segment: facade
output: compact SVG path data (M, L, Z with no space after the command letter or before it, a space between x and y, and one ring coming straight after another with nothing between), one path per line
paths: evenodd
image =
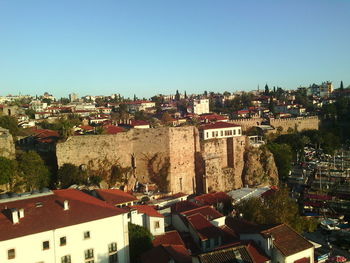
M209 105L209 99L194 99L192 103L192 113L199 115L208 113L210 112Z
M30 104L30 108L34 110L36 112L42 112L46 110L48 106L47 103L42 102L39 100L33 100Z
M1 198L0 203L0 245L0 262L10 262L14 263L33 262L51 263L80 262L92 263L97 262L106 263L129 262L129 251L127 215L124 210L117 208L95 198L73 189L49 191L37 194L28 194L13 198Z
M148 229L151 233L153 236L164 234L165 228L164 220L164 216L157 212L153 207L146 205L136 205L131 207L131 210L129 216L129 221L134 224L142 226Z
M134 102L130 102L126 103L127 109L129 112L133 113L139 111L146 111L151 108L155 107L155 102L149 101L132 101Z
M204 125L199 128L200 137L202 140L215 139L224 138L228 138L242 135L241 127L239 125L223 122L219 122L212 124Z

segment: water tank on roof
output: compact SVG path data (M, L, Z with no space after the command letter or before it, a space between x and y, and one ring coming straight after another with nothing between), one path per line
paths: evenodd
M48 188L45 187L41 189L41 193L46 193L50 191Z
M0 199L5 199L9 198L9 195L5 193L4 194L0 194Z

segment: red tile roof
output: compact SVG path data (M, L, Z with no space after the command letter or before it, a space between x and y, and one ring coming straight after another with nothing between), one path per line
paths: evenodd
M201 206L190 201L180 201L175 204L171 205L171 212L174 213L179 213L190 210L200 207Z
M213 208L209 206L204 206L202 207L201 207L186 211L182 212L181 214L187 217L196 214L200 214L209 220L217 219L218 218L223 217L223 215Z
M179 234L176 230L175 230L164 233L165 234L161 235L155 236L155 238L153 241L153 246L155 247L159 245L181 245L185 246L185 245Z
M32 131L35 138L38 142L45 143L49 143L56 142L59 138L59 134L57 131L45 129L33 129Z
M313 244L308 241L296 232L290 227L284 224L279 225L265 230L260 233L263 235L271 235L274 239L273 243L276 248L285 256L289 256L313 247Z
M135 205L130 207L133 208L137 209L139 213L143 213L151 217L164 217L164 216L156 211L154 207L146 205Z
M137 201L138 199L131 194L128 193L118 189L96 189L95 191L101 199L112 205L118 205L130 202Z
M231 201L231 199L229 195L228 195L224 192L218 192L214 193L211 193L205 194L198 196L194 197L194 198L196 201L205 205L214 205L218 203L232 202Z
M198 234L198 235L201 240L206 240L212 238L218 237L222 235L222 230L219 228L210 223L202 214L195 214L187 217L187 219L189 223Z
M200 126L199 129L203 130L218 129L227 128L240 127L240 125L232 124L233 123L221 122L218 122L210 124Z
M149 125L149 123L143 120L132 120L131 122L131 126L135 127L136 126L140 126Z
M67 189L63 190L54 190L53 194L0 203L0 241L6 240L42 232L96 220L114 216L125 213L125 210L117 208L84 193L74 189ZM24 217L19 219L19 224L13 224L11 220L10 208L24 209ZM67 199L69 203L69 210L63 210L63 203Z
M156 247L155 247L148 251L142 254L140 258L142 263L168 263L172 259L177 263L191 263L192 259L189 252L188 251L184 246L180 245L161 245Z
M104 131L105 129L106 134L115 134L126 131L122 128L117 126L111 125L106 125L104 126L103 127Z

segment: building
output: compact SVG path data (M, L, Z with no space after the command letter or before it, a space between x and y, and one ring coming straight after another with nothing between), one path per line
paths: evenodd
M155 102L150 101L138 100L139 101L134 101L125 103L128 111L131 113L134 113L138 111L146 111L150 109L155 107Z
M241 240L252 240L263 250L266 255L270 257L272 263L314 263L314 245L285 224L281 224L269 226L257 225L240 220L231 218L226 218L226 224L237 233L238 233Z
M131 209L129 215L129 221L134 224L142 226L148 229L151 233L153 236L164 234L165 229L164 222L164 216L157 212L152 206L144 205L135 205L130 207Z
M223 138L227 138L236 136L240 136L242 135L241 126L235 124L223 122L216 122L216 123L204 125L200 127L199 128L200 138L203 140L214 139Z
M3 194L0 199L0 262L10 262L14 263L33 262L58 263L79 262L91 263L96 262L106 263L129 262L128 224L126 211L110 205L105 202L74 189L47 191L40 193L26 193L19 196L9 197Z
M69 94L69 98L70 102L73 102L78 100L78 94L74 93L70 93L72 94Z
M191 102L190 107L188 110L192 113L199 115L203 114L210 113L209 104L209 99L195 99Z
M138 201L138 199L131 194L128 193L118 189L97 189L93 191L92 195L99 198L104 201L114 206L121 208L127 206L131 206L135 204L133 203Z

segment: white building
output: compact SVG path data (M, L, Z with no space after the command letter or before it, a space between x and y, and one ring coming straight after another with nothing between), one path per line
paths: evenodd
M42 102L39 100L33 100L30 104L30 108L34 110L36 112L42 112L46 110L48 106L47 103Z
M244 222L240 222L231 218L229 222L225 222L237 233L239 233L240 240L253 240L271 259L271 263L314 263L314 245L300 235L287 225L283 224L265 228L262 226L252 225L248 225Z
M200 138L203 140L213 139L224 138L228 138L242 135L241 126L235 124L223 122L218 122L210 124L209 124L199 127Z
M191 105L192 107L192 113L199 115L207 113L210 113L209 104L209 99L197 99L193 100L193 101Z
M114 207L100 200L74 189L48 191L44 193L23 195L18 197L10 198L3 196L0 200L0 262L23 263L23 262L58 263L78 262L93 263L129 262L129 247L127 213L122 209Z
M134 101L125 103L127 107L127 110L132 113L139 111L147 111L147 110L155 107L155 102L149 101L144 101L138 100L140 101Z
M129 215L129 219L131 223L142 226L148 229L151 233L153 236L164 234L165 231L164 216L157 212L153 207L146 205L135 205L131 207L131 210Z

